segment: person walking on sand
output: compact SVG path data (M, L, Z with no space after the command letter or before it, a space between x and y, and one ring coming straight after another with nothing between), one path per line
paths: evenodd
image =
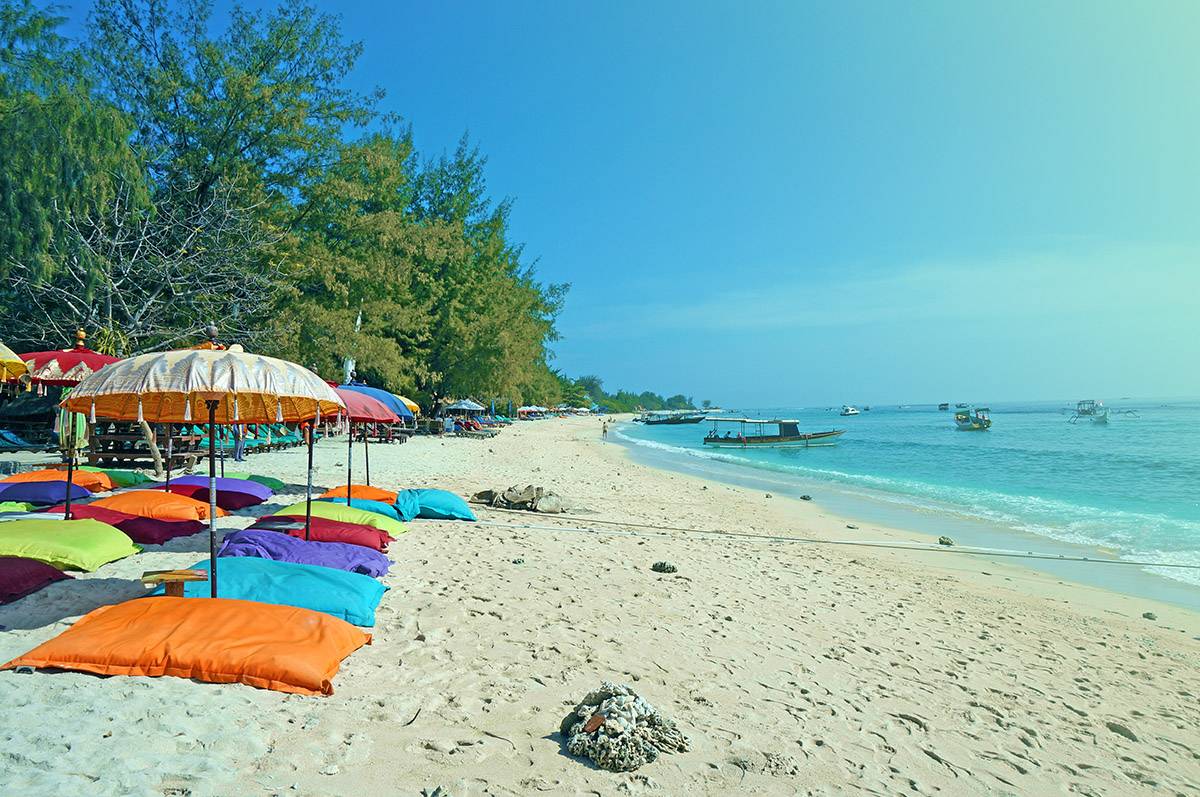
M607 439L608 429L607 421L602 424L602 439Z

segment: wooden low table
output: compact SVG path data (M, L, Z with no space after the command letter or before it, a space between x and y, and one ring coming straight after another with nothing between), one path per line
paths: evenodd
M180 570L150 571L142 573L141 580L144 585L153 587L161 584L165 585L165 595L176 597L184 597L184 582L207 581L209 576L208 571L195 569L182 569Z

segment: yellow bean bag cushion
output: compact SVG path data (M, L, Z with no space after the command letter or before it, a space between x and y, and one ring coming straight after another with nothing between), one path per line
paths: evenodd
M21 557L38 560L58 568L93 571L105 564L142 551L126 534L110 525L94 519L63 520L58 519L0 521L0 556Z
M368 526L384 531L394 536L405 533L408 529L404 523L377 513L320 500L312 500L312 515L342 522ZM283 509L275 510L274 515L295 516L303 518L305 514L305 502L301 501Z

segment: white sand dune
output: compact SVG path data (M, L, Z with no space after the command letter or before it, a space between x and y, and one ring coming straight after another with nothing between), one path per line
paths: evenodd
M371 645L347 658L328 698L287 696L241 686L196 684L184 680L0 673L0 766L6 794L416 794L440 785L451 794L838 794L853 790L882 794L1200 793L1200 616L1180 609L1058 581L1008 563L911 551L824 547L625 530L561 519L482 511L490 525L420 521L390 549L394 566ZM554 488L593 518L802 537L841 537L846 522L810 505L643 468L627 460L621 447L601 443L596 419L519 423L491 441L417 439L404 446L372 446L372 482L383 487L439 486L465 493L488 487L535 483ZM693 741L690 753L668 755L632 774L604 773L566 754L556 729L567 711L602 680L624 681L677 722ZM186 565L207 554L207 539L197 534L0 608L0 659L6 660L49 638L90 608L141 593L135 579L143 570ZM249 469L303 483L303 451L252 456ZM333 440L318 447L318 485L344 481L345 445ZM679 566L675 575L654 574L651 563L666 559ZM872 539L910 536L862 524ZM220 521L224 529L248 525L246 513Z

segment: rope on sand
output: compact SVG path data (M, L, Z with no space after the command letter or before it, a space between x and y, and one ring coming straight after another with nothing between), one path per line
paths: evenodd
M1121 559L1109 559L968 546L946 546L938 544L915 542L844 540L813 538L802 538L666 526L626 521L614 521L570 515L554 515L555 519L577 520L587 523L653 529L660 532L681 532L709 540L734 538L748 541L819 545L847 546L922 551L938 553L1046 560L1092 564L1106 564L1200 570L1200 565L1176 563L1166 563ZM544 531L569 532L652 538L670 538L670 534L660 533L652 534L628 530L604 529L480 520L479 525ZM488 512L501 512L527 516L528 512L521 510L508 510L486 506Z

